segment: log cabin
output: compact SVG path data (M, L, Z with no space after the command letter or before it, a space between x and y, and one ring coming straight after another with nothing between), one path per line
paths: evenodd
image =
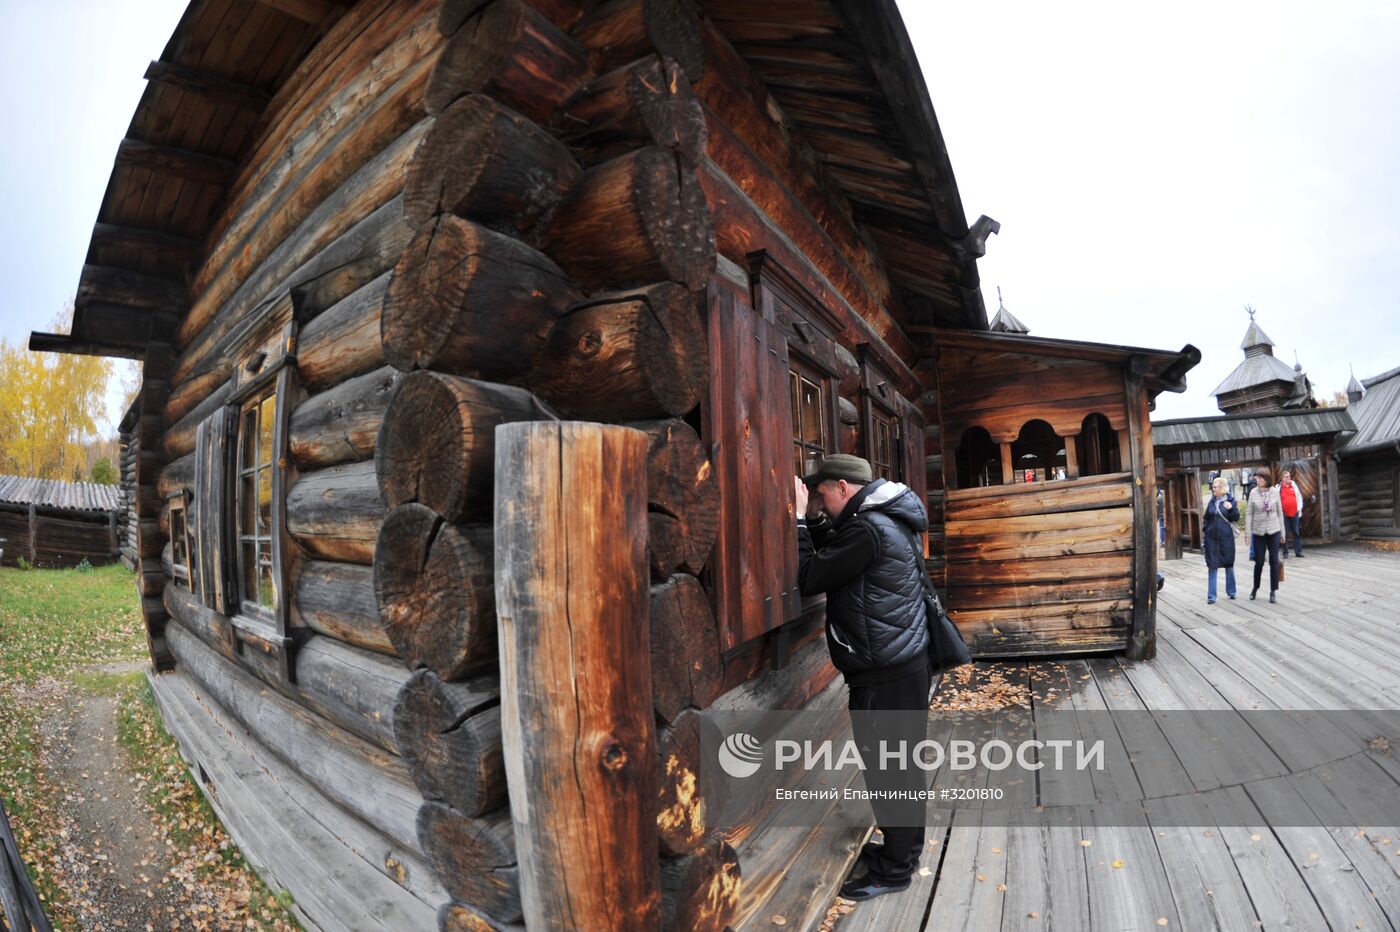
M48 568L66 568L80 565L85 560L92 566L104 565L118 560L121 519L125 512L122 491L117 485L49 480L0 474L0 565L17 566L22 560L33 566Z
M1153 647L1150 397L1181 387L1195 355L990 334L975 264L995 221L967 223L929 96L893 0L193 0L158 62L118 154L85 260L70 334L33 334L30 348L140 359L143 385L122 427L133 500L131 548L161 708L199 780L242 849L315 928L755 928L777 914L811 928L861 839L849 829L793 829L763 810L721 832L708 825L697 759L701 710L837 708L845 701L823 641L823 600L798 593L791 479L831 451L861 452L880 474L928 496L931 564L978 644L1004 656L1109 649L1150 658ZM996 469L982 466L979 442L997 444ZM1025 444L1040 466L1010 470Z
M1346 540L1400 540L1400 368L1396 368L1359 382L1353 374L1347 388L1349 414L1355 425L1355 432L1344 436L1336 454L1338 499L1337 508L1339 538Z

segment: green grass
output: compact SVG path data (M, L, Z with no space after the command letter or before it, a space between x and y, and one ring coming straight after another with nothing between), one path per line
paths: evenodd
M255 929L299 928L288 912L289 897L267 889L228 839L208 803L191 778L159 716L143 672L115 673L96 671L91 667L147 660L148 655L133 574L118 564L84 571L0 568L0 795L11 818L37 888L57 927L69 927L64 895L44 866L53 862L58 842L43 826L55 823L64 789L47 782L39 757L42 724L47 717L63 712L73 692L114 696L118 704L117 738L127 754L148 801L180 850L208 842L219 855L199 870L217 881L234 884L245 870L251 890L247 910Z

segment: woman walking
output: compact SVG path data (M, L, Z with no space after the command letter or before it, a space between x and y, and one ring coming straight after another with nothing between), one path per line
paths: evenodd
M1228 494L1228 481L1221 476L1212 481L1212 496L1208 498L1203 509L1203 543L1208 572L1208 604L1214 604L1217 597L1217 577L1219 569L1224 568L1226 596L1230 599L1236 599L1236 583L1234 571L1235 555L1235 526L1240 517L1240 511L1234 497Z
M1270 569L1270 587L1269 602L1276 602L1276 591L1278 587L1280 538L1283 527L1282 507L1278 491L1273 485L1271 475L1267 469L1261 469L1255 473L1256 488L1250 497L1247 512L1247 529L1251 536L1254 556L1254 583L1250 598L1255 599L1260 586L1264 559L1268 557Z

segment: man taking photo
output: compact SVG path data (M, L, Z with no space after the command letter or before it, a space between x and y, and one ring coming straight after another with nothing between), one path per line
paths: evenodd
M829 455L813 473L795 480L799 554L799 588L804 595L827 594L826 631L832 662L847 680L854 737L864 759L867 789L915 791L928 787L918 768L885 761L880 752L881 744L911 748L926 737L931 672L925 587L926 569L918 536L927 529L927 512L913 490L900 483L873 479L869 462L853 455ZM840 896L859 901L908 888L925 844L925 802L876 799L871 803L884 837L884 845L866 844L851 878L841 887Z

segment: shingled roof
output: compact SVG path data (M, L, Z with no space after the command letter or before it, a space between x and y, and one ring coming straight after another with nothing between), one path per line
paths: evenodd
M1338 452L1345 457L1380 449L1400 442L1400 368L1396 368L1377 376L1363 381L1366 390L1363 397L1350 405L1348 409L1356 426L1356 432Z
M70 482L0 474L0 502L79 511L118 511L125 507L120 486L83 482Z

